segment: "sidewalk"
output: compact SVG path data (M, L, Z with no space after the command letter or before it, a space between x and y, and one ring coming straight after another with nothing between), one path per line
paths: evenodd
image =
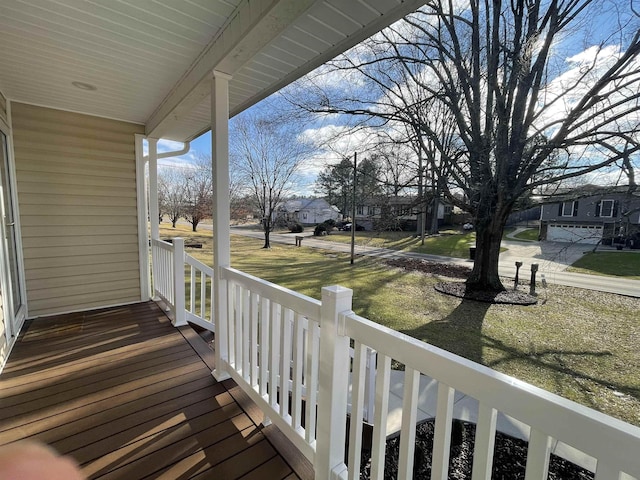
M542 285L542 278L548 283L611 293L640 298L640 281L616 277L609 277L566 272L566 268L574 262L590 249L590 245L568 244L557 242L529 242L503 241L502 245L509 249L501 253L499 265L499 275L514 279L516 270L515 261L523 261L519 275L524 281L529 279L532 264L536 262L539 266L537 278ZM379 247L355 246L355 254L384 258L418 258L434 262L473 266L473 260L394 250ZM270 239L274 242L295 245L295 235L304 236L302 246L345 253L350 253L350 245L317 239L311 232L300 234L288 234L272 233ZM231 227L231 233L256 238L264 238L262 232L258 231Z

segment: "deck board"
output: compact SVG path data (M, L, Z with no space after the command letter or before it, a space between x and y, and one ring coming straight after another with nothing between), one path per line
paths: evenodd
M281 444L271 425L265 429L259 425L261 414L232 381L216 382L211 375L211 350L189 328L174 329L163 312L152 302L101 310L76 313L30 321L19 339L0 378L0 445L27 438L42 441L75 458L88 478L115 479L165 478L170 479L205 478L288 479L313 478L312 468L290 445Z

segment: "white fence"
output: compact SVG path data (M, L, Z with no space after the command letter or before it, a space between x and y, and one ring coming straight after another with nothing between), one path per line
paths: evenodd
M447 479L455 395L461 393L475 400L477 424L473 460L473 480L490 479L498 415L506 415L530 426L525 480L547 480L552 445L560 442L596 459L595 480L640 478L640 429L364 319L351 311L351 290L340 287L325 287L319 301L230 268L222 268L220 282L226 282L227 319L224 337L215 341L225 343L227 355L222 359L232 377L276 425L314 465L317 479L359 478L363 412L373 413L373 434L371 460L371 478L383 478L392 359L404 366L400 437L399 480L413 477L414 443L421 375L425 375L437 381L432 479ZM177 260L164 252L173 252L170 247L153 242L159 256L154 263L154 278L158 278L156 292L171 301L171 284L162 277L172 269L180 271ZM198 294L210 299L212 271L186 258L190 273L190 310L194 308ZM372 365L371 351L378 351L377 368L367 371L367 361ZM213 321L201 317L202 313L212 311L208 306L196 316L213 327ZM352 415L348 432L346 425L347 413ZM175 252L180 249L174 239ZM349 468L343 462L347 455Z

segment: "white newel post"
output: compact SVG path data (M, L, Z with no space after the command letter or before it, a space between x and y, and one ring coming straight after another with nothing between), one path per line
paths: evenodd
M228 361L228 310L227 282L222 276L222 269L230 266L230 212L229 189L229 131L228 127L229 115L228 84L231 77L225 73L213 72L211 98L212 163L214 187L213 204L213 239L214 289L215 357L215 369L212 373L218 381L226 379L229 375L226 370Z
M173 273L174 304L175 308L173 324L176 327L187 325L185 310L185 279L184 270L185 272L184 261L185 257L184 250L184 239L176 236L173 240L174 251L173 260Z
M320 350L319 381L315 475L315 480L327 480L341 478L346 478L347 469L344 463L346 432L347 394L349 379L349 367L350 361L349 338L343 335L343 329L339 319L339 314L351 310L352 304L352 289L337 286L322 288L322 302L320 332Z

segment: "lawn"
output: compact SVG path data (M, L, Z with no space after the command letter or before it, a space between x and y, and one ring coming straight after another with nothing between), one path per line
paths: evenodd
M640 251L612 251L608 252L589 252L567 269L568 272L584 273L598 275L619 276L631 279L640 279Z
M263 250L261 240L232 236L232 266L318 299L323 285L339 284L354 289L354 311L367 318L495 369L636 425L640 425L640 331L636 316L640 308L640 300L621 296L552 285L542 295L540 304L530 307L491 305L444 296L435 292L432 286L439 280L423 274L409 273L385 266L379 259L358 258L355 265L351 266L347 255L308 248L274 244L273 249ZM211 232L198 232L196 240L204 242L204 248L187 251L203 261L212 264ZM163 228L160 234L165 238L175 231ZM191 233L179 227L179 235L189 238Z
M527 229L520 232L515 235L514 234L514 238L510 238L510 240L519 239L517 240L530 241L538 241L539 234L539 230L537 228L535 229Z

